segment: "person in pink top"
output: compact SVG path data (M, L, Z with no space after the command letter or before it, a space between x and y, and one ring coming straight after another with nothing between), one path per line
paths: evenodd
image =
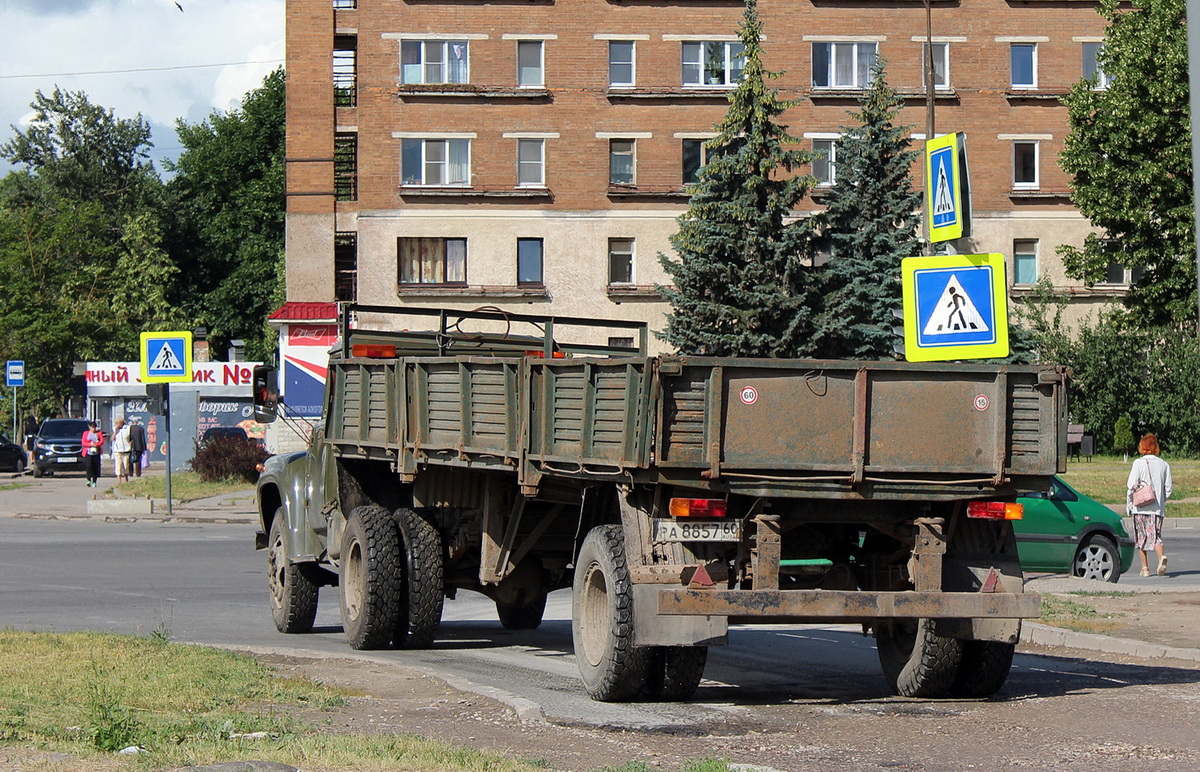
M88 428L82 435L82 453L87 479L87 485L92 488L97 487L97 481L100 476L100 465L104 434L97 427L96 422L92 421L88 423Z

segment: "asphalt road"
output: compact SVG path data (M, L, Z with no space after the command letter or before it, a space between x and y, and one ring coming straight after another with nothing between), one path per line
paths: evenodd
M265 555L252 549L252 529L246 525L131 523L0 518L0 627L44 631L93 630L140 634L165 631L175 640L263 650L284 648L321 655L350 656L338 619L336 590L323 589L316 633L289 637L276 633L269 614L265 584ZM540 707L546 715L570 722L622 728L698 731L718 717L745 717L761 706L793 702L843 704L891 699L881 676L872 641L850 626L756 627L733 629L730 646L712 648L705 680L693 704L602 705L589 700L580 686L570 640L569 598L564 592L552 596L545 623L536 631L506 631L497 623L491 602L473 593L461 593L458 600L448 602L439 637L433 650L372 652L376 661L427 669L460 684L464 681L513 696L509 704ZM1087 689L1110 688L1114 675L1136 682L1186 684L1193 704L1200 705L1200 672L1151 666L1126 668L1081 660L1019 654L1002 696L1007 701L1026 701ZM1175 533L1172 570L1195 575L1200 533ZM1112 704L1113 715L1121 714L1119 692Z

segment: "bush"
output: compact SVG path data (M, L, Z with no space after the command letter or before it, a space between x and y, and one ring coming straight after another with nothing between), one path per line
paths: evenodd
M198 443L194 457L190 463L192 470L198 473L202 480L213 482L229 480L237 480L253 483L257 481L258 475L257 465L263 462L270 454L254 440L245 437L229 436L214 436L202 444Z

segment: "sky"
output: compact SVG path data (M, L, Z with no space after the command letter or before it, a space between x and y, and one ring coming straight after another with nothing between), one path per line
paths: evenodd
M155 166L163 172L162 158L176 158L181 150L174 128L177 118L193 124L204 120L215 110L226 111L238 106L246 93L262 84L263 77L284 62L284 0L97 0L0 0L0 29L7 30L0 51L0 143L7 141L33 117L29 106L38 90L48 94L57 86L65 90L85 92L92 103L112 109L118 118L142 117L151 124ZM0 173L13 168L0 159Z

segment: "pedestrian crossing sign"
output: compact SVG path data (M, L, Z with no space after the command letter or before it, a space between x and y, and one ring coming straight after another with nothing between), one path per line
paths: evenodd
M1004 255L994 253L979 255L957 255L907 258L902 261L902 283L906 360L915 362L1007 357L1009 352L1007 309L1007 285Z
M960 172L960 134L953 133L925 141L926 167L926 190L925 199L929 241L935 243L956 239L964 235L966 217L963 204L963 188L965 180Z
M192 382L192 332L175 332L142 332L140 338L141 382L148 383Z

